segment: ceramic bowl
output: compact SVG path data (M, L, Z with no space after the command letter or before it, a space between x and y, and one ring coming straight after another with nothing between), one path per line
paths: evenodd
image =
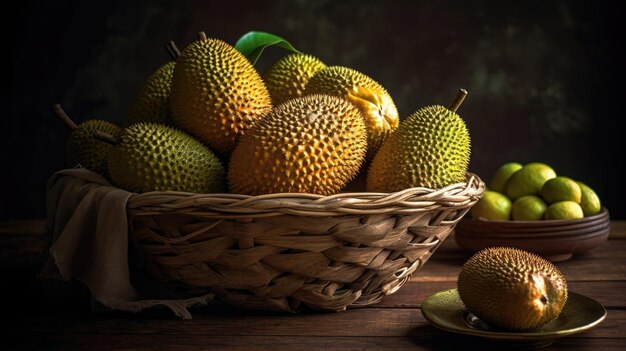
M604 207L599 214L580 219L564 220L516 221L501 221L487 220L482 218L476 219L463 219L457 224L454 237L459 246L470 251L478 251L486 247L501 246L515 247L535 253L551 261L555 262L567 260L575 254L583 252L599 246L607 240L610 229L610 219L608 210Z

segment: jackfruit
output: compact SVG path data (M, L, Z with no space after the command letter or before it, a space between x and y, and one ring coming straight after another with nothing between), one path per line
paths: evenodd
M275 193L308 193L328 195L338 192L356 175L363 162L366 151L366 130L360 110L344 99L323 95L310 95L304 97L293 99L275 107L271 114L258 121L242 138L232 154L229 167L228 178L231 192L252 195Z
M324 63L315 57L310 55L294 53L281 58L272 64L272 66L265 72L264 79L266 84L274 105L277 105L288 100L299 97L303 95L308 82L313 75L327 66Z
M213 193L223 191L225 183L224 168L215 154L199 141L181 131L167 126L154 123L139 123L127 127L121 134L119 144L112 147L108 155L108 165L110 174L114 184L129 191L136 192L161 191L179 191L199 193Z
M344 98L356 105L361 111L364 117L367 130L368 152L367 158L369 159L373 156L390 132L397 128L399 121L397 109L390 95L381 85L366 75L350 68L338 66L333 66L322 69L313 75L306 86L305 95L312 94L325 94Z
M126 122L126 126L140 122L151 122L165 124L171 124L169 104L169 98L171 90L171 83L176 60L180 54L175 42L171 41L166 44L166 51L170 54L172 61L160 66L146 81L135 97L128 111Z
M567 299L567 284L563 275L552 263L536 255L526 251L513 248L495 247L485 249L472 256L463 266L457 281L459 295L467 309L480 319L495 326L515 331L528 331L536 329L558 317Z
M112 123L102 120L88 120L78 125L76 125L64 111L60 105L57 104L52 106L53 113L72 131L65 142L65 156L66 164L70 167L80 166L98 173L104 177L108 177L107 166L107 154L111 147L111 145L95 138L93 134L97 131L103 132L116 137L121 132L120 128Z
M455 183L464 181L469 163L471 145L469 132L464 122L455 112L458 107L451 109L437 105L422 108L411 115L400 124L399 128L388 137L372 161L367 175L367 190L373 192L394 192L413 187L425 187L433 189L441 188Z
M175 62L168 62L157 69L148 79L134 99L129 109L126 122L126 126L140 122L170 123L169 110L169 97L171 89L171 81L175 65Z
M204 39L200 38L182 51L180 56L177 60L172 79L172 89L170 97L170 106L174 123L207 144L215 151L224 156L229 155L236 143L238 137L256 121L271 111L271 100L266 87L260 76L247 58L230 45L218 39Z

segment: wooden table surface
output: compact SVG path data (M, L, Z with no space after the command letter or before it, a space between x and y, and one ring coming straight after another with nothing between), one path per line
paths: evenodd
M182 350L205 349L236 350L362 350L369 349L411 350L508 349L502 345L440 331L429 324L421 314L420 303L428 295L443 289L454 288L457 275L468 254L457 247L453 238L448 238L422 269L415 273L411 281L394 294L375 306L338 313L307 313L295 315L241 311L225 307L215 306L193 310L194 320L180 320L162 311L153 311L139 314L116 312L92 312L89 307L89 301L79 287L68 291L67 298L51 298L43 294L41 286L36 278L44 248L41 233L44 222L40 221L0 222L0 272L5 283L2 289L8 308L4 308L6 325L3 329L9 337L2 341L13 349L178 349ZM626 350L626 221L613 221L610 239L602 246L557 265L566 276L570 290L586 295L600 302L609 311L606 320L592 330L562 339L544 350Z

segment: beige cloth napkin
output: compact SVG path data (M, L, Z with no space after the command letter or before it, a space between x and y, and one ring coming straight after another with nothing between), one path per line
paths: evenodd
M129 264L128 226L126 205L131 193L114 186L97 173L85 169L78 168L59 171L49 179L47 189L47 200L48 216L45 233L50 241L49 251L40 276L43 280L50 279L65 281L75 279L85 284L96 301L109 309L137 312L153 306L165 306L182 319L190 319L191 315L187 308L196 305L204 305L212 299L212 294L194 298L180 298L145 276L142 271Z

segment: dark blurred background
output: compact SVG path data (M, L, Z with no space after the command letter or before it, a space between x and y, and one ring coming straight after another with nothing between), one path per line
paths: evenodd
M584 181L596 190L614 218L626 219L626 186L623 178L624 150L621 104L625 99L622 7L618 2L596 1L281 1L55 1L29 1L16 3L17 11L3 11L4 39L9 41L9 86L2 98L9 109L2 116L3 201L0 215L2 220L45 217L45 187L48 177L63 166L63 144L69 132L50 114L49 105L59 101L77 122L96 117L120 123L136 91L152 71L168 59L162 44L173 39L182 47L194 39L199 30L233 44L248 30L270 31L284 37L302 51L316 55L328 64L349 66L370 75L389 90L403 118L426 104L448 104L460 86L471 93L459 112L469 126L473 147L470 169L487 180L499 165L508 161L549 163L560 174ZM257 64L261 71L284 52L273 47Z

